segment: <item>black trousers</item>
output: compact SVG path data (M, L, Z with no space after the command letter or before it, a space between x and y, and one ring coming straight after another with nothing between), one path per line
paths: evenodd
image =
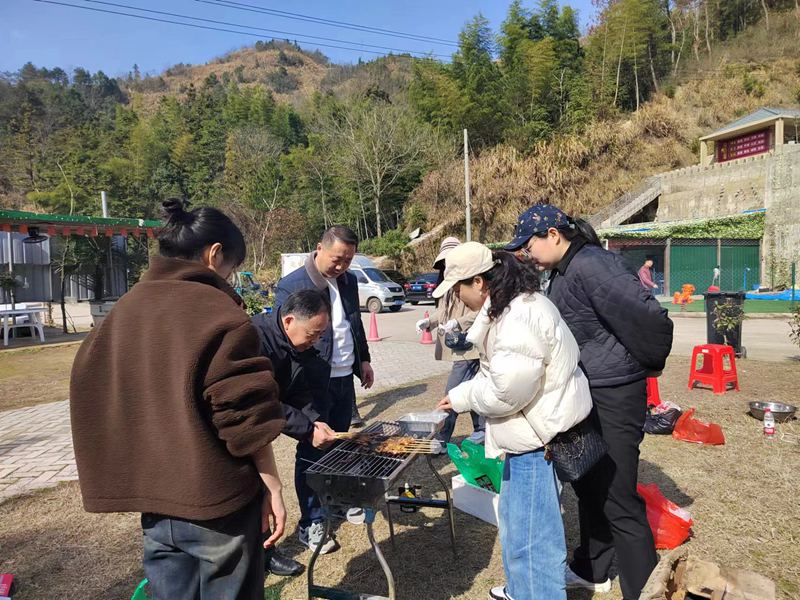
M638 478L639 446L643 438L643 428L646 412L646 379L624 385L591 389L594 406L592 415L609 447L609 452L590 473L572 485L578 498L580 525L580 546L575 550L571 568L577 574L588 581L601 582L607 579L615 553L623 596L627 600L637 600L648 578L658 561L651 529L647 521L645 503L636 490Z

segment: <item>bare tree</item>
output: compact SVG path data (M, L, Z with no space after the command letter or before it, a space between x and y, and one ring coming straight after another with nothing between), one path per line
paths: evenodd
M617 69L616 78L614 100L613 98L612 106L616 106L619 90L621 69L623 57L624 48L625 44L625 38L627 27L627 15L626 15L623 26Z
M270 252L268 244L272 230L273 213L279 204L279 190L281 181L276 164L282 152L282 145L262 129L247 128L233 131L227 139L225 177L223 184L228 197L228 208L241 227L248 243L249 252L254 270L258 271L266 267Z
M337 116L329 120L331 138L330 143L341 148L340 158L350 169L350 178L356 177L359 195L362 202L362 213L365 218L364 195L368 195L375 211L375 231L378 238L383 234L382 203L386 195L403 175L422 167L427 161L426 157L432 145L433 136L430 128L417 122L405 106L364 99L350 100Z

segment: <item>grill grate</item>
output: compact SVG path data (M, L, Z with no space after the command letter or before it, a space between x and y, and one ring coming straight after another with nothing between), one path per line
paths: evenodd
M388 454L379 452L352 441L346 441L328 452L324 457L309 467L306 472L310 474L339 475L384 479L391 478L392 474L403 467L411 457L411 453L395 454ZM400 424L392 422L377 422L362 430L364 434L372 435L377 440L390 437L408 434Z

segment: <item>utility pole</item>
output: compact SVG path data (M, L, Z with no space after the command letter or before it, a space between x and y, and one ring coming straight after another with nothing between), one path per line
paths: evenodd
M107 263L108 273L104 280L104 287L109 290L109 295L113 288L113 261L112 257L113 237L108 238L107 255ZM106 191L101 191L101 200L102 214L103 218L108 218L108 210L107 195ZM100 296L105 298L105 290L100 290Z
M465 190L466 212L466 241L468 242L472 240L471 231L471 197L470 184L469 161L468 131L464 128L464 150Z

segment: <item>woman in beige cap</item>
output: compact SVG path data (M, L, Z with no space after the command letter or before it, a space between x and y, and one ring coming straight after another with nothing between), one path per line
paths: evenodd
M584 421L591 411L592 403L587 380L578 365L580 353L577 343L555 306L539 292L539 275L532 263L523 263L507 252L493 252L482 244L468 242L455 248L447 255L444 280L432 294L439 298L451 290L469 309L481 310L467 337L479 350L481 365L476 377L452 389L436 408L461 412L473 410L486 417L486 457L506 456L500 495L500 515L499 528L506 584L491 590L489 598L496 600L566 600L565 584L566 546L560 509L559 486L553 464L545 457L545 445L557 435Z
M427 330L435 333L435 360L451 361L453 365L447 381L445 393L465 381L472 379L479 370L479 354L476 348L450 347L445 342L446 334L453 332L466 332L475 320L478 311L469 309L451 290L437 301L437 309L432 317L419 320L416 325L417 331ZM433 268L439 272L439 284L443 279L446 255L462 243L455 237L447 237L440 243L440 250L433 263ZM468 439L476 443L483 443L485 435L485 419L471 410L473 432ZM438 438L445 443L449 443L454 430L458 414L451 410Z

